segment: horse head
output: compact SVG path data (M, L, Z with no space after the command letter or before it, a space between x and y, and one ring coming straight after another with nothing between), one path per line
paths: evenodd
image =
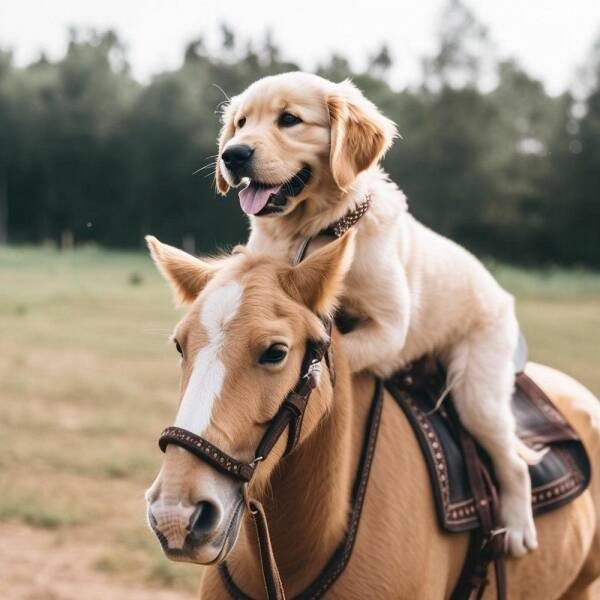
M328 335L322 320L334 312L342 290L344 276L352 260L353 236L348 234L314 253L296 267L263 255L253 254L243 249L220 259L201 260L148 236L147 242L157 267L170 284L180 302L188 306L188 311L174 329L173 342L181 356L181 385L179 405L173 425L199 436L238 461L252 464L255 451L284 399L298 381L308 344L324 340ZM220 471L179 445L168 444L160 472L146 494L148 519L168 558L202 564L214 564L223 561L236 543L245 507L240 481ZM308 439L331 408L333 396L330 372L324 368L306 408L298 443L299 447ZM258 468L250 483L254 495L263 494L286 449L286 437L284 433Z

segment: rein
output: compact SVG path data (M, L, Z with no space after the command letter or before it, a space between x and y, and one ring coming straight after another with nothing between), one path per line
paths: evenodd
M344 537L316 579L292 600L316 600L325 594L341 574L349 561L354 546L373 459L383 405L383 383L377 378L367 421L359 463L352 490L348 523ZM251 512L256 527L267 600L286 600L270 546L263 548L261 540L267 540L266 519L259 502L250 499L250 510L261 510L259 518ZM231 597L237 600L254 600L242 591L234 581L226 563L218 566L222 580ZM270 594L270 586L277 588L278 583L281 595ZM260 531L264 527L266 531Z

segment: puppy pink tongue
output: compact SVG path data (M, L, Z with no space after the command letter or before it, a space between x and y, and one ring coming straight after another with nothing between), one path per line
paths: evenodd
M280 189L282 185L270 187L256 187L251 184L241 190L238 194L242 210L247 214L254 215L261 211L267 204L270 196L277 193Z

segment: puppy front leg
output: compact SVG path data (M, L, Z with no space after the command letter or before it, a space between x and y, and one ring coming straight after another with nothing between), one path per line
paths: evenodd
M371 299L367 305L369 313L366 320L352 331L342 336L342 344L349 361L352 372L358 372L367 369L379 376L385 377L390 375L399 368L399 355L405 344L410 322L410 297L403 270L389 269L384 272L389 276L383 281L378 282L372 277L367 290L372 294ZM386 286L386 291L378 293L379 286ZM355 289L361 289L358 285Z

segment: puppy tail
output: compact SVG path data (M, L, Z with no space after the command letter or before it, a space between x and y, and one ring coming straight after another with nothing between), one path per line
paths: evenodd
M528 446L521 440L517 438L515 441L516 445L516 450L519 455L528 465L532 466L540 463L545 455L550 449L546 447L538 450L533 449Z
M459 369L456 369L451 371L449 370L447 374L445 386L435 404L434 408L427 413L426 413L428 417L438 411L446 397L451 393L457 382L462 373Z

